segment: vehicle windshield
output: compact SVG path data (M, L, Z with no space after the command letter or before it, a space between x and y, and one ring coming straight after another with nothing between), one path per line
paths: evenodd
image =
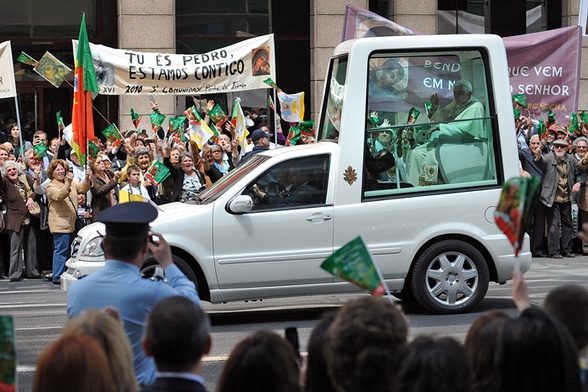
M348 60L347 56L332 59L331 66L330 77L328 80L329 85L327 89L328 93L325 97L326 102L323 103L323 111L321 115L322 121L321 127L318 132L318 140L328 140L337 141L339 137L342 108L346 85L346 73Z
M238 166L220 179L214 183L212 187L206 189L198 195L202 204L206 204L214 202L228 190L232 188L233 184L238 181L249 172L265 162L270 157L255 154L243 164Z

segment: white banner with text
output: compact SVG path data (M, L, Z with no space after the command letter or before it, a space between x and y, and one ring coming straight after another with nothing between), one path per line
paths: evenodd
M275 60L274 35L270 34L245 40L232 45L201 54L171 54L140 52L122 49L116 49L101 45L90 44L100 94L109 95L159 95L170 94L187 95L236 92L248 90L269 88L263 81L269 77L275 78ZM73 51L75 56L78 41L73 39Z

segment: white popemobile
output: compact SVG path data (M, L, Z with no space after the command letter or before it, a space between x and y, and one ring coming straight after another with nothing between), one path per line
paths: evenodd
M414 300L433 313L456 313L470 310L484 298L490 281L504 284L510 277L516 263L524 273L531 267L531 257L527 240L517 258L506 236L495 225L493 215L505 180L518 176L518 159L505 52L501 38L489 34L366 38L344 42L335 49L330 62L316 144L277 149L256 155L201 193L199 203L162 205L158 218L152 224L153 230L162 233L172 248L175 263L197 284L201 299L215 303L266 298L354 292L359 288L320 269L323 260L358 235L362 236L394 295L404 300ZM435 91L441 108L453 101L452 86L456 80L468 80L472 95L483 107L483 117L472 119L455 118L431 123L425 113L409 124L407 120L411 108L422 108ZM74 241L67 271L61 276L64 291L77 279L101 269L104 263L101 241L103 225L93 224L82 229ZM154 259L147 259L142 272L147 276L164 275ZM432 140L426 138L449 124L462 131ZM421 168L408 164L415 149L428 152ZM365 120L376 116L375 125Z

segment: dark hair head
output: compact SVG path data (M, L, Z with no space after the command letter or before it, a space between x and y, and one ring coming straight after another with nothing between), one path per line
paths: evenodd
M464 346L467 353L472 364L473 371L476 384L483 385L493 382L493 366L496 358L498 342L502 326L511 318L507 314L501 311L491 311L477 317L472 323L466 336Z
M148 316L145 329L145 337L159 371L186 372L201 360L203 354L207 351L211 326L208 316L199 306L189 299L182 296L172 296L158 302Z
M323 352L326 333L335 317L336 313L330 310L322 316L320 321L313 329L308 342L307 355L307 362L305 386L305 392L336 392L329 376Z
M144 235L129 237L122 237L111 235L106 235L103 239L105 257L125 261L132 261L146 245L149 237Z
M399 386L398 391L405 392L443 392L447 391L458 392L472 392L473 378L471 368L466 354L459 342L452 337L437 337L419 336L408 345L408 354L404 359L399 375Z
M285 339L274 332L261 330L241 341L232 351L225 365L218 384L218 392L265 392L269 391L292 392L300 392L299 379L299 370L294 349Z
M577 355L573 341L569 333L561 323L539 308L530 308L523 311L518 318L507 321L503 326L498 346L498 353L495 364L495 384L499 392L550 392L564 389L568 391L580 391L580 379Z
M329 373L336 388L343 391L379 390L385 385L385 390L393 390L396 377L394 369L398 369L406 350L408 330L408 322L400 309L385 298L365 297L349 301L340 309L327 333L324 352Z
M584 287L577 285L565 285L556 288L549 292L544 302L544 309L567 327L575 342L578 351L588 345L588 292Z

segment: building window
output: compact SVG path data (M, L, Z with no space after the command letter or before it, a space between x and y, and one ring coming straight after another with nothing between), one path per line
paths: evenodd
M522 2L507 0L438 0L438 10L437 14L439 34L452 34L493 33L506 36L538 32L561 27L561 0L529 0Z

